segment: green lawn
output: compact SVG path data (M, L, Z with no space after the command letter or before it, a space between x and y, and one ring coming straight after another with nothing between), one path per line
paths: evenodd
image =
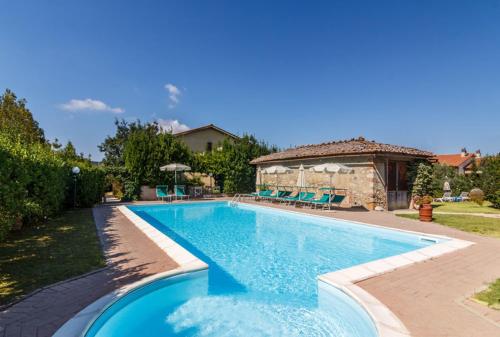
M482 217L478 216L464 215L438 214L434 214L433 217L434 222L458 229L464 231L493 237L500 238L500 219ZM396 214L399 216L412 219L418 219L418 214Z
M500 309L500 278L493 283L485 290L475 295L474 298L479 301L482 302L495 309Z
M481 213L496 214L500 214L500 209L496 209L492 207L490 202L486 201L481 206L473 202L453 202L437 203L433 203L434 211L450 212L471 213Z
M94 270L105 265L99 241L96 232L91 210L87 209L68 211L61 216L39 226L26 228L9 236L6 241L0 243L0 304L5 304L40 287Z

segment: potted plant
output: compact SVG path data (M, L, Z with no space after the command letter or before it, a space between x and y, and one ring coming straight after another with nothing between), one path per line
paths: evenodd
M420 204L419 211L419 220L422 221L427 222L431 222L432 220L432 211L433 209L431 204L433 199L431 196L427 195L419 199L419 206Z

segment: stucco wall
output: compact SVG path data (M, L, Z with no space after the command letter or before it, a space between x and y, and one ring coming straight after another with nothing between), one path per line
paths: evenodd
M285 161L278 163L259 165L262 169L274 165L282 165L290 168L294 171L290 174L278 175L279 185L296 186L300 164L304 165L307 185L312 186L308 191L316 191L321 187L326 187L329 183L329 174L310 172L309 168L315 165L326 163L338 163L346 165L353 169L353 172L349 174L333 174L332 185L336 188L343 189L347 189L346 198L341 206L362 206L371 209L377 204L385 205L385 187L383 179L385 172L376 172L384 169L383 162L375 164L371 156L354 156L352 157L339 157L331 158ZM275 186L276 184L276 175L261 174L262 182Z
M210 142L212 143L213 149L216 149L219 143L221 143L227 136L224 134L213 129L206 129L184 135L179 135L178 138L182 140L192 151L197 152L205 152L207 148L207 143Z

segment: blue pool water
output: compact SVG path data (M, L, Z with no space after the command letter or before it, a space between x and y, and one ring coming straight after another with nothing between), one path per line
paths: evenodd
M369 337L377 335L374 325L365 311L348 296L330 286L318 285L317 275L429 246L431 242L421 240L415 235L336 220L284 212L263 207L244 205L233 207L224 202L148 206L129 206L131 210L209 265L208 270L156 281L125 296L106 310L87 331L86 337L169 336L318 336Z

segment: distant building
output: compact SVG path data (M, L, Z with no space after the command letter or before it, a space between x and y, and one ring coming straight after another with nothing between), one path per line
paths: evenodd
M293 173L285 174L279 177L280 184L288 187L296 185L300 164L306 168L306 182L309 191L322 191L318 189L329 183L328 175L324 173L309 172L308 168L322 163L340 163L353 169L352 174L335 174L333 178L333 187L346 190L346 197L342 205L349 206L362 206L373 210L377 205L386 209L408 208L409 198L407 172L408 164L417 159L429 159L434 155L430 152L403 146L378 143L360 137L356 139L301 146L254 159L251 163L257 166L261 170L274 165L282 165L291 168ZM259 177L262 184L275 185L276 176L264 174Z
M479 149L474 153L468 153L466 149L462 148L461 153L453 154L447 154L437 155L433 158L437 163L455 168L458 174L471 174L474 164L479 165L481 157L481 153Z
M192 129L174 134L174 135L180 139L194 152L208 152L214 150L221 143L226 139L235 140L240 138L235 135L212 124Z

